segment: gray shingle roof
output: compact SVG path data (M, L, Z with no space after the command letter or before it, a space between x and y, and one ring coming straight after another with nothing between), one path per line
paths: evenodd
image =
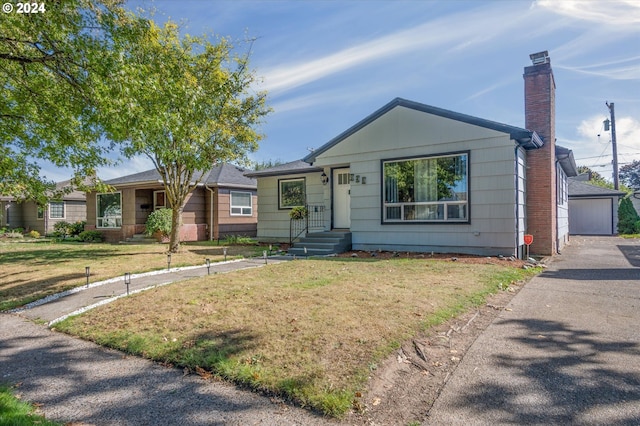
M266 169L257 171L253 171L245 174L246 176L257 177L261 177L281 175L285 175L307 173L323 171L323 168L315 167L302 160L297 160Z
M255 179L245 176L247 170L232 164L225 163L215 166L211 169L203 173L196 173L194 178L198 178L203 175L205 176L200 183L209 186L238 186L255 188L257 185ZM145 171L120 177L106 181L105 183L113 186L155 183L161 183L162 180L159 172L155 169Z
M539 135L533 131L488 120L412 101L401 98L396 98L359 122L321 147L306 156L303 160L312 164L318 155L323 153L351 135L355 133L391 110L399 106L412 109L466 123L495 130L509 134L511 138L515 140L525 149L535 149L542 146L543 142Z
M590 184L580 180L569 178L568 181L568 195L575 198L586 197L594 198L595 197L607 197L616 196L620 197L625 195L626 193Z

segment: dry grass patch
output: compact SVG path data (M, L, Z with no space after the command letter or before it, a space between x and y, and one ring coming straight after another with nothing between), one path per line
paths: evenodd
M103 280L124 274L124 272L138 273L167 268L166 245L160 244L144 245L85 244L81 243L46 241L48 242L10 242L0 243L0 310L10 309L27 303L86 283L85 267L90 265L91 282ZM172 255L172 267L204 264L206 258L210 258L212 262L223 260L223 247L207 243L183 245L180 252ZM229 258L249 256L255 251L254 247L232 246L227 249Z
M533 273L504 266L469 264L430 260L400 259L371 261L334 259L330 260L302 260L221 275L204 277L156 289L115 302L59 324L59 329L100 343L162 362L185 367L205 375L209 372L259 390L282 395L330 415L342 415L350 408L356 393L362 391L370 368L399 345L430 325L449 318L474 303L479 303L488 292Z

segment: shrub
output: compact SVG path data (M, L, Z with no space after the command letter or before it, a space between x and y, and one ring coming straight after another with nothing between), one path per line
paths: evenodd
M146 235L150 236L158 233L163 236L167 236L171 233L172 225L172 210L164 208L153 211L147 219L145 226L146 226L145 233Z
M625 197L620 202L618 210L618 232L621 234L635 234L640 233L640 217L633 206L633 205L629 197Z
M84 227L87 221L78 221L74 223L70 223L65 221L61 221L54 224L54 229L53 236L64 239L68 237L75 237L84 231Z
M39 232L35 230L32 230L28 233L29 237L37 239L38 238L40 238L40 234Z
M86 224L86 221L78 221L69 225L69 232L70 236L79 236L83 231L84 233L84 228Z
M54 230L53 235L58 238L66 239L70 234L70 229L71 225L69 222L63 221L59 221L61 222L56 222L53 227Z
M18 232L14 230L5 234L6 237L9 238L15 238L17 239L22 238L24 237L22 233L23 232Z
M103 241L103 237L101 232L94 230L88 230L80 233L77 237L79 241L86 242L101 242Z

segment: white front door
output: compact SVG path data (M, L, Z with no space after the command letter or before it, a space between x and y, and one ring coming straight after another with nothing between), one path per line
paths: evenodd
M333 228L346 229L350 228L350 169L334 169L333 172L332 184L333 190Z

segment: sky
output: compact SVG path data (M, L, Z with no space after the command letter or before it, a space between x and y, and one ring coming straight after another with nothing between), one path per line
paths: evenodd
M250 45L245 41L252 38L250 65L262 80L257 89L268 91L268 104L273 110L259 130L265 135L257 152L251 154L252 161L291 161L300 159L397 97L519 127L525 127L523 69L531 64L528 54L548 50L556 84L556 136L558 144L572 150L577 164L587 166L611 181L612 173L611 134L603 129L603 121L611 116L605 102L614 103L619 166L640 159L640 0L548 0L454 1L326 0L320 1L128 0L126 8L154 10L153 20L161 24L169 19L180 24L183 34L221 36L235 40L239 52L246 53ZM154 168L147 159L135 158L115 167L99 169L99 177L106 179ZM64 170L53 170L47 176L57 180L65 179Z

